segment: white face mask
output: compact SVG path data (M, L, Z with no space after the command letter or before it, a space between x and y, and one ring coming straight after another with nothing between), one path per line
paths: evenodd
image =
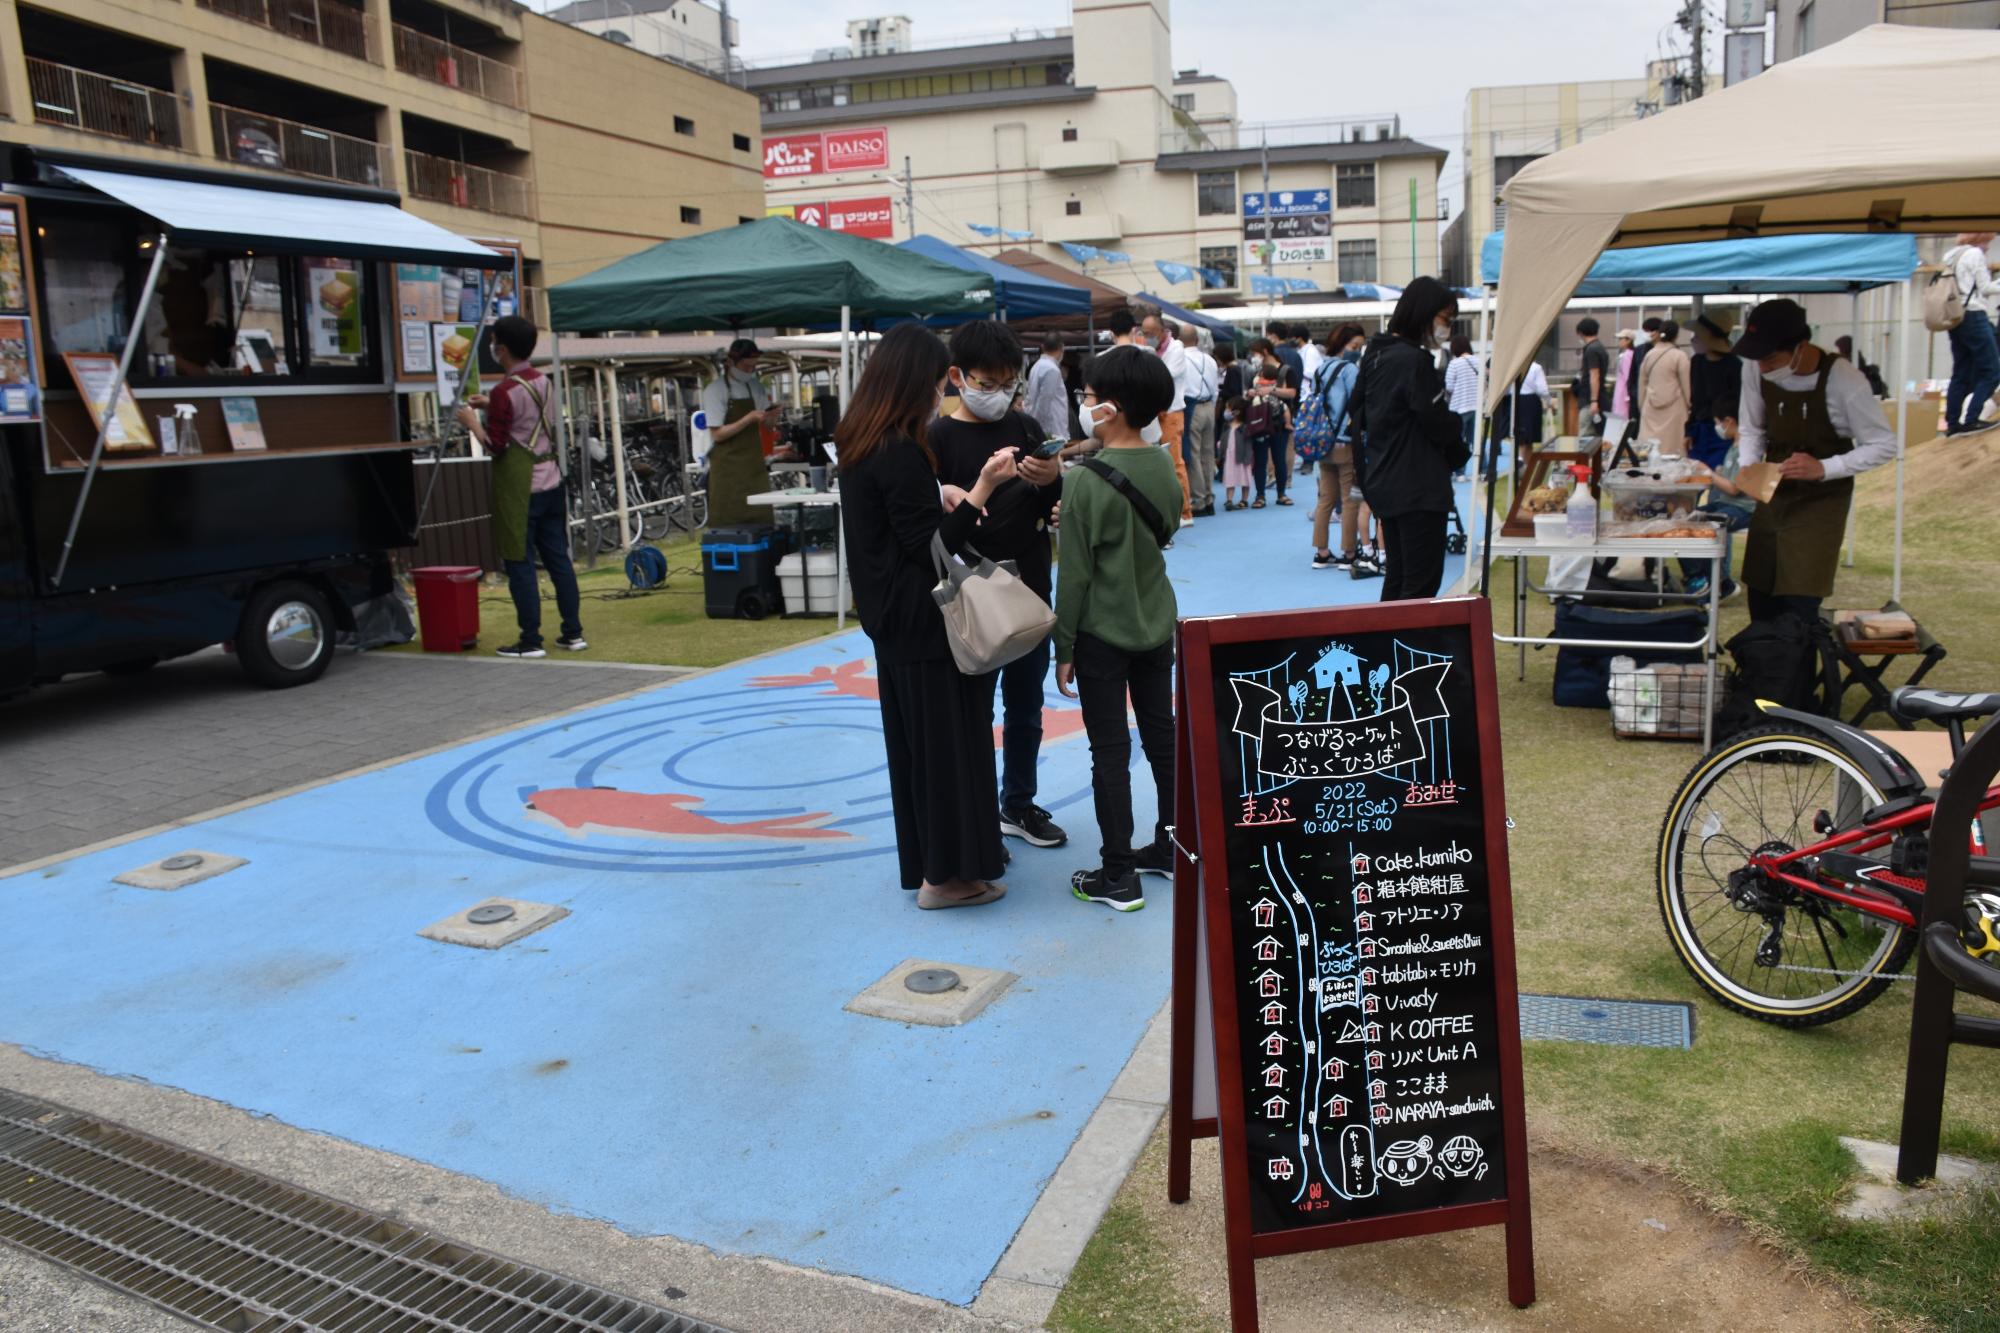
M1797 358L1797 349L1795 348L1784 365L1775 370L1766 372L1760 372L1765 381L1775 383L1794 373L1794 368Z
M1084 409L1082 423L1088 436L1095 438L1098 430L1119 412L1119 408L1115 403L1099 402Z
M981 421L991 422L999 420L1006 414L1013 400L1014 386L993 390L982 390L961 379L957 385L960 399L970 413Z
M1449 344L1452 334L1452 325L1447 321L1439 320L1434 322L1432 336L1434 343L1439 346L1444 346Z
M1163 436L1163 430L1157 418L1141 429L1140 434L1142 442L1148 445L1156 445L1162 442Z

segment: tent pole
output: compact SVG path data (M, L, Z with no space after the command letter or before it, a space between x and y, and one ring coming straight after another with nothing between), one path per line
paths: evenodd
M567 381L562 355L561 334L555 331L552 335L551 350L554 392L550 396L556 406L555 437L559 465L566 473L574 465L569 455L569 435L567 427Z
M622 428L622 409L617 377L619 363L613 361L604 370L609 389L609 415L620 550L630 545L630 533L624 443Z
M1861 298L1859 291L1850 293L1850 325L1853 344L1856 350L1857 366L1865 341L1861 336L1860 322ZM1851 569L1855 562L1855 537L1857 522L1854 507L1850 504L1847 518L1843 566Z
M1489 597L1491 562L1491 541L1494 533L1497 487L1497 456L1494 477L1484 480L1485 496L1483 534L1480 546L1480 567L1479 588L1481 597ZM1485 427L1485 396L1487 391L1489 354L1479 365L1479 398L1475 423L1475 464L1483 478L1485 470L1478 450ZM1481 336L1483 342L1487 335L1489 314L1497 323L1498 286L1487 287L1481 310ZM1513 461L1518 466L1518 457Z
M1898 375L1894 388L1897 400L1896 427L1896 455L1894 541L1891 594L1893 600L1900 602L1902 581L1905 504L1905 462L1907 434L1909 351L1908 307L1910 281L1906 280L1899 285L1895 331Z
M843 417L847 408L852 389L851 316L851 307L844 303L841 308L840 324L841 340L840 375L840 407Z
M110 429L118 414L119 401L127 385L130 366L137 344L144 335L146 322L166 256L168 237L163 231L157 235L153 244L154 253L132 322L128 330L116 372L110 383L95 441L50 584L51 591L61 586L94 480L99 470Z

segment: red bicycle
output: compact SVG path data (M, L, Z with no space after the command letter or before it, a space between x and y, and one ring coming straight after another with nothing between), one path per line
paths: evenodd
M1662 917L1682 961L1701 986L1728 1009L1783 1026L1812 1026L1848 1016L1874 1000L1902 973L1915 947L1925 890L1934 803L1925 793L1930 784L1900 755L1853 726L1764 703L1772 723L1732 736L1693 767L1670 805L1658 842L1657 873ZM1977 821L1966 833L1972 854L1959 939L1968 954L2000 977L2000 859L1988 857ZM2000 712L2000 692L1960 693L1905 687L1892 695L1898 717L1939 721L1948 730L1954 763L1965 747L1965 723ZM2000 810L2000 784L1988 786L1978 810Z

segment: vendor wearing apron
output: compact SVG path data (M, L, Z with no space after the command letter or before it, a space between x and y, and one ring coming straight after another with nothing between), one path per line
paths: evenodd
M1780 465L1781 481L1771 501L1759 504L1751 519L1742 571L1752 621L1771 620L1789 612L1810 623L1818 618L1822 600L1831 594L1852 497L1853 476L1895 458L1897 441L1879 402L1859 369L1812 344L1804 310L1795 301L1780 299L1759 304L1750 313L1733 352L1754 366L1758 377L1744 376L1739 413L1738 457L1742 466L1766 460Z
M761 426L771 407L769 396L756 375L759 352L754 341L738 338L728 347L722 374L704 389L702 403L713 442L708 454L708 526L717 527L750 523L757 517L746 497L771 489L761 436Z

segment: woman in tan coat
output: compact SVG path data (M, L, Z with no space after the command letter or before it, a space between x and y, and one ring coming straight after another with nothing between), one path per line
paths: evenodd
M1680 327L1670 319L1662 325L1660 338L1641 365L1639 385L1640 426L1637 437L1642 449L1647 441L1655 441L1662 451L1678 454L1685 452L1691 405L1690 383L1691 365L1687 351L1675 343Z

